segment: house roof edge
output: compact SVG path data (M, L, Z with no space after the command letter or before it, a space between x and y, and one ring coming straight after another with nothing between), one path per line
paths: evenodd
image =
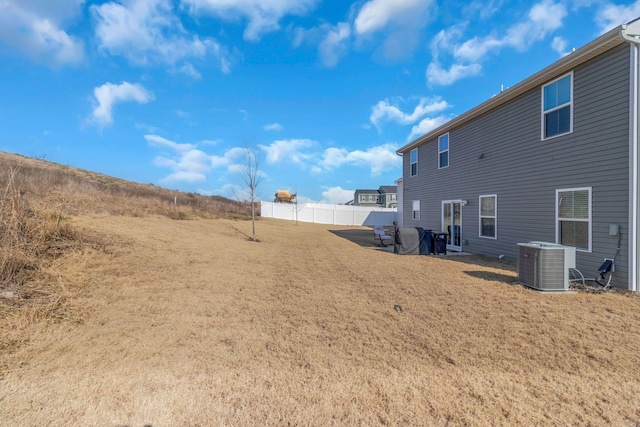
M417 138L395 151L400 156L404 153L464 123L511 100L527 91L552 79L558 75L568 71L604 52L628 40L625 36L625 31L629 25L620 25L541 70L506 90L492 97L462 114L452 119L433 130Z

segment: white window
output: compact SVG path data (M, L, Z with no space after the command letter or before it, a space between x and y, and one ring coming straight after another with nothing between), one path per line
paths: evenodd
M592 213L591 204L592 200L591 195L591 187L586 188L564 189L556 190L556 243L568 246L574 246L577 250L591 252L592 237L591 228L591 217Z
M359 197L359 203L379 203L380 199L380 195L368 194L360 194Z
M445 168L449 166L449 133L442 135L438 138L438 155L439 161L438 168Z
M496 239L497 237L497 195L484 195L479 197L479 236L482 237Z
M410 175L413 176L417 175L418 171L418 148L411 150L410 155Z
M542 139L550 138L572 132L573 104L573 74L568 74L542 87Z
M420 201L418 200L413 200L412 205L412 219L415 220L420 220Z

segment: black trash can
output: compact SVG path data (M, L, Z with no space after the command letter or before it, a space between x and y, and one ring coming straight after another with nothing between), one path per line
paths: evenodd
M446 255L446 249L447 239L448 233L444 232L440 232L438 233L434 233L434 248L433 252L437 255L442 254Z

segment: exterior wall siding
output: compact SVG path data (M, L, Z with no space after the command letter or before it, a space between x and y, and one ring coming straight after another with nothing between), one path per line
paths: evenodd
M592 187L592 253L577 252L577 267L587 275L594 276L605 258L614 258L618 242L617 237L609 235L609 224L619 224L623 239L616 260L616 272L613 279L614 285L627 288L627 259L629 188L629 131L630 47L625 43L574 69L573 96L573 133L545 140L541 140L541 87L535 88L471 121L449 131L449 168L438 169L437 138L418 147L418 176L410 176L409 152L403 154L403 226L418 226L437 231L441 231L441 201L463 199L469 202L462 210L463 251L494 256L504 255L507 259L516 260L517 243L532 241L556 241L556 189ZM497 194L497 239L479 238L479 195ZM421 200L421 215L418 221L412 219L412 200Z

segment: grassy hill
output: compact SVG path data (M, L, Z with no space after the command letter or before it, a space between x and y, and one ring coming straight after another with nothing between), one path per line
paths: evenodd
M58 316L65 316L64 301L64 288L69 286L50 272L52 266L60 257L73 251L96 250L108 251L109 241L103 236L74 228L69 221L70 217L78 215L108 215L142 217L151 216L162 216L177 220L224 217L249 220L249 205L217 196L207 196L164 189L150 184L145 185L38 159L0 152L0 319L13 318L14 329L10 327L13 338L0 340L0 347L14 345L21 329L31 323Z

